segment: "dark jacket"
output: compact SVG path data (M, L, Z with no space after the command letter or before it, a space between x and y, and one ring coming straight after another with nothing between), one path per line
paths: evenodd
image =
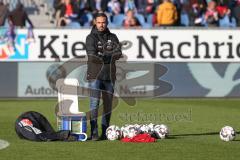
M236 8L235 6L232 13L235 18L236 18L237 22L237 26L240 26L240 4L238 5L236 5Z
M22 4L18 4L14 10L10 12L9 17L12 22L15 26L24 27L26 26L26 22L28 22L32 28L33 26L33 25L26 12Z
M8 7L1 2L0 3L0 14L1 12L0 17L0 26L3 26L7 17L8 17L9 12Z
M121 56L122 55L121 48L119 41L116 35L112 33L107 29L103 32L98 32L95 26L93 26L91 33L87 36L86 41L86 50L88 58L88 62L87 77L88 80L96 80L94 79L103 80L110 80L115 81L116 79L116 67L115 63ZM112 46L112 50L111 47L109 50L108 46Z
M61 4L60 6L59 4L60 16L60 17L64 17L65 15L66 9L66 5L65 4ZM73 12L73 14L77 14L78 16L79 10L77 3L72 2L69 4L71 4Z
M87 3L87 5L91 12L92 11L96 11L96 1L94 0L88 0ZM108 0L101 0L101 10L104 12L107 10Z

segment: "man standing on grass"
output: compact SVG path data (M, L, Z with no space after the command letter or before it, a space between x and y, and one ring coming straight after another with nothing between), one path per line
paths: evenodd
M118 39L116 35L110 32L107 27L108 23L108 18L104 13L100 12L95 14L94 20L94 24L92 28L91 33L87 36L86 41L86 49L88 57L88 61L87 78L89 82L90 94L90 106L91 112L90 117L91 133L90 140L102 140L106 139L106 130L110 124L110 120L112 107L112 103L114 90L114 86L116 78L116 67L115 62L120 58L122 54L120 44ZM98 125L97 123L98 111L101 95L103 103L102 126L102 134L99 139L98 132Z

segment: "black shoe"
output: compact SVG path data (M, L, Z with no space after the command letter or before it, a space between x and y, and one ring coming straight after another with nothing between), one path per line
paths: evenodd
M107 140L107 138L105 134L101 135L102 136L98 139L101 140Z
M107 140L106 133L106 129L107 131L108 126L102 125L102 133L100 139L101 140Z
M88 137L87 139L88 141L93 139L91 138L93 137Z
M97 135L93 135L91 140L94 141L98 141L99 140L99 136Z
M89 137L88 136L87 140L98 141L99 140L99 136L97 135L93 135Z

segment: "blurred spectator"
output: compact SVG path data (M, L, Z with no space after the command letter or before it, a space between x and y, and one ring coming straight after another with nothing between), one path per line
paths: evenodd
M236 2L239 0L220 0L216 1L226 6L231 10L233 9L236 4Z
M131 10L135 13L137 13L137 10L134 0L125 0L124 9L124 13L126 13L130 10Z
M181 7L178 14L179 16L179 25L183 26L187 26L191 25L191 17L190 19L191 13L191 9L192 11L191 6L192 8L191 3L191 1L189 0L181 0L180 3Z
M123 26L126 28L135 27L140 27L141 26L139 21L138 20L134 15L134 11L132 10L130 10L126 12L126 14L125 18L123 22Z
M233 7L232 14L234 18L235 18L237 22L237 26L240 26L240 0L237 0L236 3L237 4Z
M53 3L53 7L55 11L54 16L56 19L59 19L62 5L64 4L64 0L54 0Z
M54 12L53 17L55 17L56 21L56 26L59 26L60 24L60 15L62 11L62 7L64 4L64 0L54 0L53 2Z
M145 9L145 12L148 14L153 14L155 12L156 6L157 3L153 0L145 0L147 1L147 5Z
M28 24L32 29L33 27L33 25L26 12L22 3L18 2L18 4L17 4L15 9L9 13L9 21L11 21L11 23L15 26L24 27L28 26L25 24Z
M219 18L222 18L226 16L226 15L229 16L231 12L229 8L228 10L228 8L225 4L224 6L224 3L220 3L216 8Z
M158 6L157 13L157 25L160 26L174 26L178 18L177 11L177 10L174 4L169 0L163 0L163 3Z
M78 5L72 0L62 0L60 5L59 6L58 11L59 9L59 17L60 17L58 21L58 26L65 26L73 22L77 22L79 10Z
M155 4L158 4L157 1L151 0L135 0L135 4L137 9L137 13L140 14L144 15L145 18L147 18L149 14L153 14L154 13L156 8Z
M127 0L118 0L120 4L121 9L121 13L124 13L125 1Z
M108 0L88 0L88 5L91 12L92 10L93 14L97 12L97 11L101 11L105 12L107 9L108 4Z
M177 12L178 17L175 23L176 27L177 26L181 25L180 20L181 22L181 11L183 6L183 2L184 4L185 0L171 0L171 2L175 5Z
M89 11L88 0L76 0L76 5L80 6L79 7L78 18L79 22L83 27L85 24L90 25L93 18L92 13Z
M208 4L207 9L204 15L204 22L206 26L217 26L218 20L218 13L216 9L216 2L213 0L209 1Z
M116 15L120 14L121 10L121 6L119 1L117 0L110 0L108 3L108 12L112 15Z
M200 1L202 2L194 2L191 4L190 4L192 7L192 9L190 13L190 25L199 26L203 26L204 22L204 15L206 11L206 7L207 3L206 5L205 1Z
M133 26L140 25L144 28L143 22L151 25L152 26L180 26L219 26L223 24L225 27L229 20L229 26L233 26L234 23L239 25L240 21L240 0L71 0L72 7L66 7L65 2L70 0L54 0L54 7L56 11L59 11L59 17L64 17L65 21L62 25L66 24L72 21L72 20L76 21L83 26L87 26L91 25L91 21L93 16L96 11L100 11L107 12L111 26L115 27L122 26L122 23L124 15L130 15L133 13L128 13L129 9L133 12L135 16L134 20L129 21L127 17L124 22L126 27L131 26L131 21ZM63 4L65 5L65 9L63 8ZM78 17L71 16L73 15Z
M3 26L4 25L9 13L9 10L7 5L3 5L5 4L2 2L0 2L0 14L1 12L0 17L0 26Z
M231 15L231 11L228 7L226 2L225 4L222 0L221 2L220 0L219 5L217 5L216 9L218 13L218 19L219 17L218 25L221 27L235 27L236 25L236 21Z
M87 2L88 4L87 0L76 0L76 4L79 5L79 9L82 10L86 10L87 8Z
M161 0L148 0L148 5L146 9L148 14L147 19L147 20L149 24L152 20L152 26L155 26L157 23L157 10L159 6ZM150 14L152 15L149 15Z
M135 4L137 9L138 14L141 14L146 15L146 10L148 3L148 1L146 0L135 0Z

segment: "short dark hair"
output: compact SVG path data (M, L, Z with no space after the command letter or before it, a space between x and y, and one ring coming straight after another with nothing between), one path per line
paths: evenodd
M98 17L105 17L107 21L108 19L108 18L106 14L102 12L97 12L94 16L95 21Z

